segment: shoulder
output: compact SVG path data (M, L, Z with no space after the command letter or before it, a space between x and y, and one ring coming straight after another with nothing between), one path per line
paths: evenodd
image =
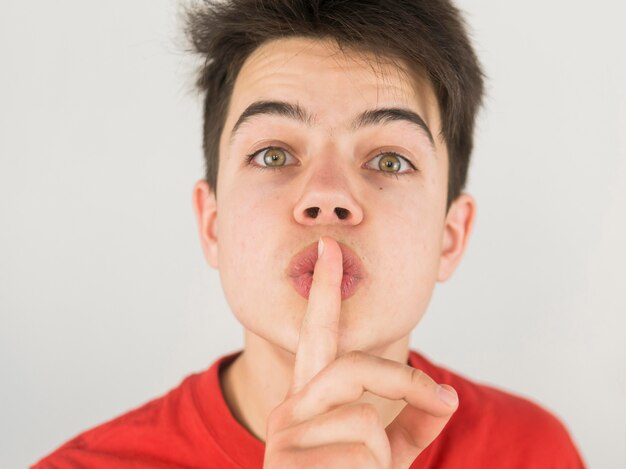
M167 393L107 422L101 424L78 435L32 466L35 469L84 467L171 467L163 456L181 455L194 450L188 447L194 439L194 432L200 431L201 423L193 420L195 415L193 390L194 382L202 377L202 374L195 374L187 377L175 388Z
M554 414L531 400L486 384L480 384L451 371L433 364L417 353L414 362L422 366L436 381L454 386L459 396L459 407L440 436L438 444L459 452L478 461L502 461L504 467L551 467L576 468L584 467L579 454L565 426Z

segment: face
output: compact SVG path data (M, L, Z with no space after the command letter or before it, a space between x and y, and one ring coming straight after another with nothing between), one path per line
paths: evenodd
M194 200L205 254L210 264L219 269L226 298L234 314L247 330L286 350L294 352L308 301L294 289L287 272L293 256L326 234L354 251L364 269L363 279L353 295L342 302L338 350L375 350L407 337L424 314L436 282L447 279L460 259L473 221L474 205L472 198L463 194L446 214L448 159L445 143L439 138L441 127L438 107L430 82L409 75L396 65L381 63L380 59L339 50L332 43L296 38L278 40L261 46L246 60L236 80L221 139L217 199L202 180L194 189ZM278 102L283 104L258 106L258 102Z

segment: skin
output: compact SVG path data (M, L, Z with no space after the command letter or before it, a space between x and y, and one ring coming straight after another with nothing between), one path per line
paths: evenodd
M221 376L225 398L235 417L266 446L266 467L317 462L363 461L362 467L406 467L439 433L457 407L440 400L441 390L431 379L407 366L410 333L424 315L436 283L449 279L466 249L477 207L471 195L461 194L446 213L448 154L441 133L439 109L430 82L407 74L399 64L386 63L372 56L341 51L332 43L302 38L280 39L261 46L246 60L236 80L220 144L220 162L216 194L203 179L194 185L193 200L203 250L208 263L219 271L227 302L245 330L245 350ZM307 302L291 287L285 271L293 255L323 237L325 254L317 261L311 294ZM349 123L362 111L390 107L408 109L420 115L434 135L434 145L415 125L398 120L352 130ZM309 125L280 115L254 116L231 137L231 130L247 106L262 99L296 103L314 117ZM346 244L360 257L368 275L353 297L340 301L341 253L336 241ZM278 170L260 169L262 156L247 165L245 156L270 145L287 150L287 163ZM387 175L374 163L378 154L393 151L403 156L417 168L403 163L402 174ZM334 210L340 206L350 215L340 219ZM320 208L315 218L307 209Z

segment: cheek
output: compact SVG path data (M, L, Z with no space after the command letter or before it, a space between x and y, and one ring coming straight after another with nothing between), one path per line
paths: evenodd
M259 305L259 298L264 298L274 282L270 280L275 277L278 264L274 258L276 235L281 231L277 224L279 208L275 202L256 194L252 197L243 190L223 195L223 204L218 208L219 214L218 232L220 276L226 298L234 314L244 323L255 320L251 315L256 315Z
M270 193L262 191L256 186L240 177L238 183L232 181L224 186L224 190L218 198L218 212L219 216L218 233L221 252L220 257L234 266L247 263L248 255L254 257L255 252L261 252L271 235L272 225L279 210L277 197Z
M440 236L436 214L428 204L413 200L407 201L395 213L396 220L391 220L387 226L393 226L393 229L382 228L379 238L379 258L385 263L376 269L376 278L384 288L378 294L385 301L393 302L399 310L410 316L423 313L429 301L435 284L438 271Z

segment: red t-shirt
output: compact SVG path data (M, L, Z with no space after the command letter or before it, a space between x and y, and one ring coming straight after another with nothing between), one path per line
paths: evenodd
M58 468L238 468L262 468L264 443L254 437L232 416L221 391L219 372L237 356L239 352L219 358L207 371L191 375L169 393L119 417L83 433L65 444L32 467L37 469ZM532 402L484 385L477 384L431 363L418 353L410 351L409 364L424 371L436 381L452 385L459 395L459 407L440 435L411 465L411 469L434 468L560 468L584 468L584 464L564 426L555 417Z

